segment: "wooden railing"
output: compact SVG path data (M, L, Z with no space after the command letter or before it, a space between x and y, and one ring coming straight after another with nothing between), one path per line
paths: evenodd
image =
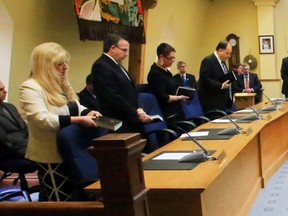
M142 165L141 153L146 141L140 138L140 134L130 133L123 134L109 134L93 141L93 148L89 149L92 155L96 156L99 166L100 173L101 193L103 198L103 202L98 201L80 202L4 202L0 203L0 209L1 215L10 216L8 215L35 216L55 216L60 215L79 216L149 216L149 213L145 186Z

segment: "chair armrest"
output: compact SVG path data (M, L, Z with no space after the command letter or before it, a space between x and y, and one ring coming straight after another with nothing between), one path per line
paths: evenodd
M227 114L225 111L217 109L212 109L214 110L210 110L206 112L205 113L204 115L211 120L212 120L226 116Z
M202 116L194 116L196 117L191 117L186 120L191 121L193 121L194 124L196 124L196 126L200 126L200 125L211 121L210 120L208 117Z

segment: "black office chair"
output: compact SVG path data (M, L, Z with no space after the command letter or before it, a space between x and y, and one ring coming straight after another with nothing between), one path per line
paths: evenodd
M40 188L38 184L35 186L29 187L29 186L25 177L25 174L37 172L38 168L37 164L32 161L26 159L14 158L16 159L11 159L3 161L0 162L0 170L4 172L0 179L0 183L8 176L14 173L18 173L18 177L13 181L13 185L16 185L19 180L20 188L18 189L11 189L3 191L0 194L0 202L2 201L6 201L10 199L19 196L23 196L26 201L31 202L32 200L30 196L30 194L37 192L39 192L39 188Z

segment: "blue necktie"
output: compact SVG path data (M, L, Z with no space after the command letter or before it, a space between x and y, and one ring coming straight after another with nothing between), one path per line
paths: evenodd
M186 79L184 75L181 75L183 86L186 86Z

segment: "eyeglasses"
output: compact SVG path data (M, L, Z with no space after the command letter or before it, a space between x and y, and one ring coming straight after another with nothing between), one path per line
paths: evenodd
M176 58L174 57L168 57L164 55L164 57L168 60L172 62L175 62L176 60Z
M114 46L126 53L126 52L130 51L129 50L125 48L121 48L116 45Z

